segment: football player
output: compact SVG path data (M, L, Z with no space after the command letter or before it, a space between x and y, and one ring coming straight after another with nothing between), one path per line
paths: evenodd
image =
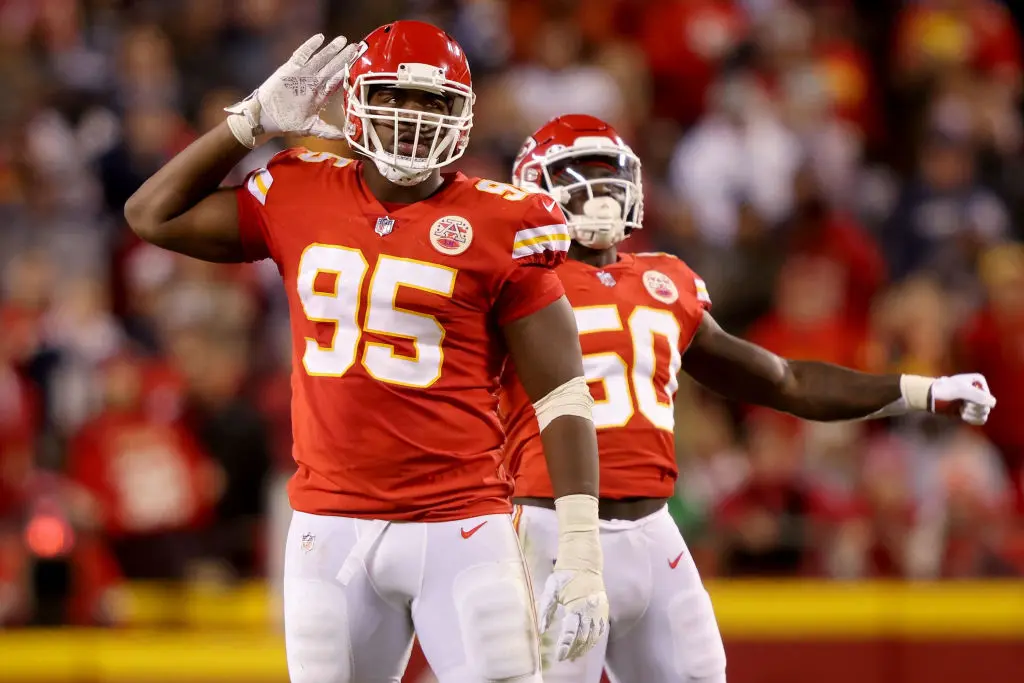
M463 154L471 131L474 96L469 68L461 47L443 31L423 22L400 21L378 28L352 47L341 37L321 48L324 36L315 35L249 97L228 109L227 119L166 164L131 197L124 212L135 233L157 246L217 263L274 259L287 289L294 349L292 388L295 475L288 487L294 514L285 551L285 632L290 678L297 683L338 683L400 680L415 635L440 682L539 681L539 643L532 591L511 519L511 480L502 468L504 436L496 412L499 375L508 355L515 359L547 450L562 538L556 575L558 601L571 616L556 637L573 657L593 646L607 619L598 536L596 439L573 314L554 269L570 245L562 212L550 198L501 183L440 171ZM282 152L238 187L218 188L226 173L266 137L287 133L345 139L359 160L295 149ZM336 90L343 101L343 130L325 122L318 114Z
M591 116L566 115L547 123L527 140L515 163L512 183L525 191L545 191L564 208L572 240L568 260L557 269L576 315L587 378L596 401L593 413L600 451L600 533L611 614L609 632L588 655L574 661L553 662L543 675L546 683L598 683L605 665L613 679L625 683L725 682L726 659L712 606L678 528L665 508L678 475L673 442L673 401L680 369L722 396L820 421L875 418L913 411L955 411L970 424L983 424L995 402L982 375L939 377L871 375L819 362L787 360L724 332L710 314L711 301L704 282L679 259L664 253L618 254L616 245L642 226L643 208L640 161L610 126ZM558 551L557 521L530 398L511 367L503 374L502 415L507 429L510 468L515 478L515 521L534 581L547 580ZM538 600L541 626L557 615L550 582Z

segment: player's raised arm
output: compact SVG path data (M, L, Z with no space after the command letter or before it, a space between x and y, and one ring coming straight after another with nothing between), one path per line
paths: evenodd
M725 332L706 311L702 323L683 357L683 370L706 387L727 398L780 410L808 420L829 421L884 417L918 411L959 414L964 421L976 425L983 424L997 401L989 392L986 379L980 374L965 374L936 378L907 375L881 375L865 373L823 362L784 359L764 349Z
M218 262L248 261L239 226L239 215L234 188L218 188L225 176L261 140L288 132L312 133L327 137L343 137L341 132L320 120L318 115L327 98L343 77L344 68L356 54L357 46L345 47L345 37L339 37L317 52L324 39L320 33L307 41L249 97L230 108L226 121L204 135L176 156L143 184L126 203L124 213L131 228L143 239L158 246L204 260Z

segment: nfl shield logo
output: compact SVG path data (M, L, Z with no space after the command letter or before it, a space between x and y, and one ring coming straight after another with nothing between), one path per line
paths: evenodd
M301 546L304 551L309 552L313 549L315 537L312 533L306 533L302 535L300 543Z
M604 271L598 271L596 274L601 283L608 287L613 287L616 285L616 281L612 275Z
M391 233L395 224L395 220L387 216L385 216L377 219L374 230L376 234L382 237Z

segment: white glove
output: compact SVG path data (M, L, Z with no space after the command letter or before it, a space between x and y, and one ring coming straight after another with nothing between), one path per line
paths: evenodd
M904 413L910 410L925 411L937 414L958 414L963 421L976 426L985 424L991 410L996 404L996 400L989 390L987 382L982 374L970 373L936 378L911 375L902 375L900 379L901 399L878 413L883 416Z
M316 34L301 45L285 63L244 100L224 109L231 114L227 120L233 134L244 145L253 148L259 135L286 133L313 134L324 138L340 139L345 137L340 129L323 121L318 115L327 100L344 78L346 67L358 52L358 44L346 46L347 39L340 35L317 53L324 40L323 34Z
M556 654L558 662L567 659L573 660L583 655L594 646L607 628L609 617L609 607L602 576L603 559L599 537L597 498L585 495L571 495L558 498L555 502L559 525L559 545L554 570L546 582L538 607L541 634L551 627L560 606L562 610L561 627L556 639Z
M938 414L958 414L963 421L975 426L985 424L992 409L996 404L996 398L990 393L986 378L982 374L970 373L937 378L930 386L928 411Z

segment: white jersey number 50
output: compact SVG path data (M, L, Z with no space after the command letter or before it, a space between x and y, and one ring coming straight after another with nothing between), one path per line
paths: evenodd
M407 340L414 347L412 356L398 355L393 344L366 341L360 361L369 375L386 383L425 389L440 379L443 360L442 344L445 330L434 316L399 308L395 303L400 288L405 287L448 297L453 294L457 271L441 265L396 257L381 255L371 275L365 299L362 288L370 266L360 250L333 245L313 244L306 248L300 259L297 280L299 298L306 317L313 322L332 323L336 329L330 345L323 346L315 339L307 337L303 365L308 374L315 376L342 377L356 362L360 339L364 333ZM314 284L319 274L335 275L333 292L316 291ZM364 300L366 305L365 325L359 326L360 310Z
M677 376L681 366L681 355L679 351L680 326L676 317L669 311L638 306L630 315L626 323L633 350L633 367L629 368L620 354L613 352L588 354L583 357L586 380L603 384L604 398L595 402L593 417L596 429L619 427L626 425L637 411L659 429L672 431L674 426L673 397L678 387ZM578 329L581 336L598 332L623 331L623 323L615 304L574 308ZM668 402L659 398L655 385L656 358L655 353L655 336L666 338L670 350L668 362L668 380L662 388Z

